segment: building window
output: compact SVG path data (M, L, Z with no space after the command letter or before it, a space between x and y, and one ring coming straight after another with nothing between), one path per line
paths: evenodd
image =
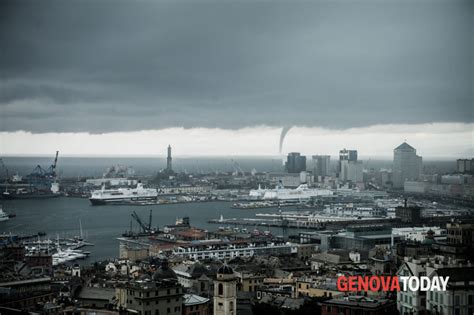
M167 308L167 312L168 314L171 313L171 309L169 308Z
M224 284L220 283L218 285L218 295L223 295L223 285Z

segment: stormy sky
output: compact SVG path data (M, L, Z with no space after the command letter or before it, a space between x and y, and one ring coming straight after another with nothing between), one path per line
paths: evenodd
M170 1L1 1L0 7L0 132L58 133L71 132L99 133L156 130L175 127L235 129L258 126L280 127L289 125L336 129L344 129L386 124L473 123L473 21L474 1L443 0L375 1L236 1Z

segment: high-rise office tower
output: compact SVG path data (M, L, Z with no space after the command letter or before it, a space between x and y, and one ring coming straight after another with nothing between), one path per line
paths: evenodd
M460 173L473 173L474 169L474 159L458 159L457 162L457 171Z
M350 181L354 183L359 183L363 182L363 166L362 161L356 161L342 160L341 163L341 172L339 178L344 181Z
M422 168L422 157L416 154L416 149L405 142L394 149L393 170L392 169L393 178L393 187L398 188L404 187L404 182L407 180L418 180L420 176Z
M342 160L357 161L358 157L358 155L357 150L350 150L344 149L339 151L340 160Z
M300 153L296 152L292 152L288 154L286 164L285 162L286 169L288 173L299 173L303 171L306 171L306 156L301 156Z
M330 156L328 155L314 155L313 157L312 155L313 165L313 172L314 176L328 176L330 171Z
M357 152L357 150L348 150L344 148L343 150L340 150L339 155L338 169L338 173L341 173L341 162L345 160L348 161L357 161L358 157Z
M358 155L357 150L350 150L344 149L339 151L339 156L338 167L339 179L343 181L350 181L355 183L358 182L363 182L363 166L362 161L358 161Z

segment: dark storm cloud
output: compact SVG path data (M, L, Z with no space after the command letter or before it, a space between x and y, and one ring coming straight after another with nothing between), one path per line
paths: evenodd
M474 7L472 1L178 1L1 1L0 9L0 130L29 130L34 132L67 131L99 132L165 128L174 126L235 128L258 125L288 126L299 125L345 128L384 123L473 122L472 16Z

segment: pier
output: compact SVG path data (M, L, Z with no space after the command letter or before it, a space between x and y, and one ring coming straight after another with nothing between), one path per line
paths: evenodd
M281 220L271 220L263 221L265 220L241 219L237 219L217 219L209 220L208 223L215 224L225 225L244 226L248 226L277 227L284 228L307 229L320 230L325 228L324 222L295 221Z

